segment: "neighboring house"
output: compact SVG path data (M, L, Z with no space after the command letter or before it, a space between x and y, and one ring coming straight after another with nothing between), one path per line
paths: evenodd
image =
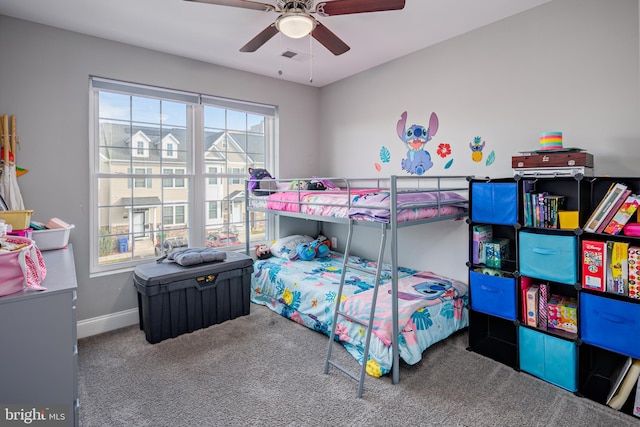
M101 123L101 139L100 172L112 175L121 174L126 177L121 180L111 178L111 185L99 186L99 205L103 208L100 213L100 228L112 235L129 235L138 240L148 240L157 243L168 237L189 237L189 190L192 173L189 169L192 144L188 143L185 128L162 128L151 126L139 126L133 127L116 123ZM206 228L203 232L205 236L222 231L226 222L238 233L244 233L244 181L248 174L247 167L258 167L264 160L263 139L256 136L255 140L245 132L206 132L204 161L205 183L204 187L206 204L205 208Z

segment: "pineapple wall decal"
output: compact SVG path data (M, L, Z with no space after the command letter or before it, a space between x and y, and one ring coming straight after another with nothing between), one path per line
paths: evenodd
M474 162L479 162L483 159L482 151L485 146L485 141L482 141L482 138L479 136L475 136L472 143L470 141L469 146L472 152L471 157Z

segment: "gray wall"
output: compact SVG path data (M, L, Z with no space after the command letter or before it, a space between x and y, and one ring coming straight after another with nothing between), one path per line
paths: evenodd
M255 75L49 27L7 17L0 15L0 38L5 56L0 62L0 114L16 114L17 130L21 140L17 156L18 165L29 169L29 173L19 178L19 184L27 209L34 209L34 219L45 221L55 216L75 225L70 238L74 248L78 281L78 320L89 319L135 308L137 303L131 272L95 277L89 277L89 203L88 76L93 75L270 104L278 106L280 119L279 136L280 140L279 169L273 171L282 176L305 176L308 172L306 165L315 162L319 136L317 116L319 111L318 89ZM306 135L309 145L299 145L299 135Z
M564 147L581 147L594 154L597 174L638 176L640 129L640 94L638 0L555 0L541 6L378 67L321 89L321 130L323 145L319 166L325 175L371 176L406 175L399 165L407 150L396 133L396 124L403 110L408 112L408 125L415 123L427 126L432 111L439 117L439 131L426 148L431 154L434 165L426 174L467 175L499 177L512 176L511 157L520 151L539 149L539 133L547 131L563 131ZM460 221L408 229L403 235L399 259L409 267L435 270L466 281L467 226ZM472 162L469 144L475 136L481 136L485 143L483 162ZM374 167L382 145L391 150L391 162L383 165L379 174ZM435 146L442 141L451 145L454 155L443 160L436 155ZM370 254L378 239L364 237L355 248L361 253ZM491 150L495 152L495 162L488 167L485 162ZM449 169L443 169L450 157L455 160ZM340 230L330 230L326 234L338 234Z
M640 139L638 0L557 0L320 89L293 84L0 16L0 35L5 53L0 65L0 114L16 114L22 143L17 162L31 171L19 179L27 205L41 221L56 216L76 225L72 233L79 285L78 319L89 319L136 307L130 273L89 278L88 75L94 75L279 105L280 119L279 177L318 175L363 177L404 173L399 164L406 151L395 130L400 114L407 110L409 123L427 124L430 113L436 111L441 125L432 143L451 143L453 156L443 160L429 147L435 165L427 174L511 176L510 157L519 151L537 148L540 131L564 131L564 146L585 148L596 156L597 174L637 175L637 143ZM407 229L401 232L400 263L409 267L437 271L466 281L467 225L460 221ZM486 140L483 163L472 162L468 145L476 135ZM368 232L355 248L363 256L377 246L377 238ZM374 167L382 145L393 155L378 173ZM344 236L344 229L325 227L326 235ZM495 162L487 167L485 161L490 151L495 151ZM310 144L296 144L298 135L305 135ZM450 169L443 169L449 158L455 159ZM311 173L307 165L316 165Z

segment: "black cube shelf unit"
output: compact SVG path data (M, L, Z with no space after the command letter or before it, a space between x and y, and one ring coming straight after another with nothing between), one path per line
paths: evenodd
M584 288L582 271L583 255L582 246L585 241L617 241L640 247L640 237L585 232L582 228L613 183L624 183L635 194L640 194L640 178L620 177L586 177L579 175L555 177L518 176L507 178L469 178L470 207L469 228L469 273L470 297L469 350L482 354L517 370L526 372L583 397L605 404L610 390L616 379L616 370L630 357L640 360L640 300L624 295ZM535 297L547 299L553 295L570 307L564 311L571 321L550 328L547 316L557 318L545 310L533 314L527 310L527 303L540 307ZM533 221L530 210L531 194L535 194L546 215L547 221ZM635 392L635 387L621 410L631 416ZM556 200L561 200L564 215L557 223ZM538 292L526 294L531 285ZM559 197L550 197L543 203L544 194ZM490 238L490 244L478 242Z

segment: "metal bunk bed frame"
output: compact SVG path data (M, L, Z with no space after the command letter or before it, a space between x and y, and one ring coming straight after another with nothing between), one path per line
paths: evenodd
M343 265L340 283L328 346L325 364L323 372L327 375L331 365L358 382L357 398L362 397L372 329L373 317L375 311L382 266L386 248L387 232L391 231L391 241L390 248L391 266L392 324L398 325L398 240L397 229L427 223L459 219L468 216L468 211L449 215L441 215L441 208L446 202L441 203L439 197L437 202L438 215L430 218L408 221L398 222L398 181L411 180L423 180L436 181L436 186L431 191L439 193L445 191L468 191L468 185L461 187L442 187L442 180L455 180L462 179L468 181L469 176L402 176L392 175L388 178L379 178L377 182L389 181L388 187L379 187L389 191L390 197L390 221L385 223L347 218L340 218L294 212L283 211L250 206L249 202L251 198L248 188L248 181L245 182L245 238L246 253L250 255L250 219L249 212L254 211L275 215L348 225L348 232L343 261ZM341 301L347 267L367 272L357 266L348 262L355 225L361 226L376 227L380 228L380 243L377 260L377 265L371 310L367 323L339 311L339 301ZM335 333L338 316L342 316L363 326L367 329L363 359L359 375L355 375L348 370L331 360L332 349L335 339ZM396 344L400 338L398 328L393 328L392 335L392 383L396 385L399 381L399 350ZM349 186L350 180L345 178L315 178L320 179L342 180ZM310 178L296 178L283 181L307 180ZM414 188L413 192L422 192L426 190ZM302 203L298 195L298 205Z

